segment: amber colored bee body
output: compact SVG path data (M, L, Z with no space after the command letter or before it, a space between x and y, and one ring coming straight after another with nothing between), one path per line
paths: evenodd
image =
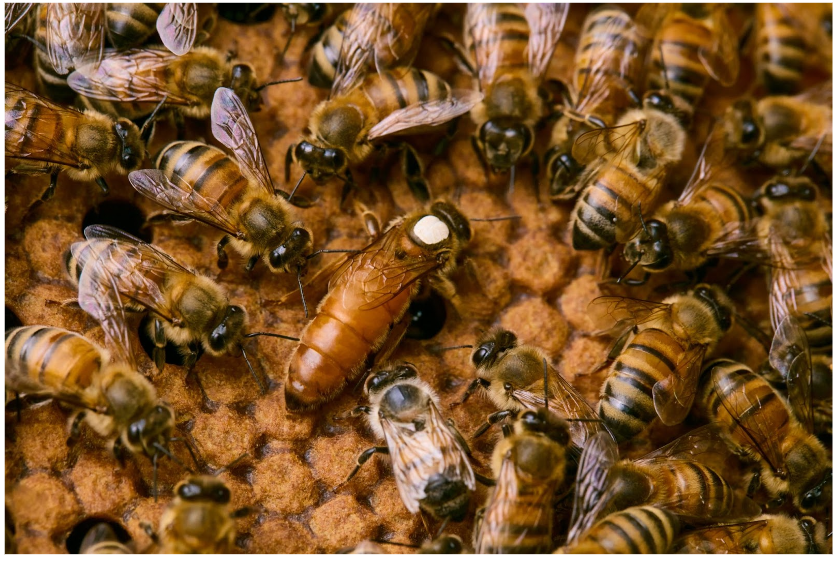
M436 202L429 211L419 211L398 219L375 241L349 258L331 278L327 294L320 303L316 314L300 335L300 342L289 364L287 381L285 385L286 406L291 410L310 409L335 396L346 383L359 375L370 355L382 347L395 325L402 319L422 280L429 279L431 283L445 282L445 277L455 268L457 255L472 236L468 220L450 203Z
M145 42L150 36L156 32L156 25L158 17L166 4L160 3L109 3L105 14L108 37L112 46L120 50L136 47Z
M190 477L178 484L175 490L175 497L164 511L160 519L159 531L160 537L160 553L169 554L192 554L233 553L236 535L236 526L229 510L230 490L219 478L204 475Z
M794 505L803 512L811 512L829 505L832 488L832 462L824 446L797 421L788 403L762 378L743 365L727 359L717 359L706 366L700 398L710 419L724 426L730 442L737 451L760 463L760 481L773 499L791 496Z
M5 109L6 113L5 152L7 172L27 174L49 174L54 177L44 199L52 195L58 173L64 172L76 181L96 181L107 193L107 186L101 177L112 170L124 174L138 167L144 157L145 149L137 126L126 119L117 119L92 111L83 112L60 106L23 88L7 83L5 87Z
M770 554L814 554L827 552L824 524L809 517L803 517L799 520L785 515L766 515L750 522L713 526L685 533L678 538L671 549L673 553L686 554L753 554L757 553Z
M6 371L6 387L21 393L45 393L85 412L84 421L98 433L134 453L142 453L152 457L160 456L161 451L168 454L169 438L174 427L174 415L171 409L160 401L153 386L137 372L131 361L128 349L123 349L114 364L110 364L110 354L81 335L55 327L39 326L26 326L7 331L5 345Z
M483 510L476 516L475 553L546 553L553 549L552 539L554 494L565 478L566 452L570 439L567 424L547 409L536 410L526 410L517 414L512 433L498 442L493 452L492 463L496 481Z
M603 385L597 412L618 442L626 441L643 431L657 416L667 425L679 424L690 410L701 368L702 359L732 327L734 322L734 305L720 287L697 284L697 288L683 295L672 296L660 304L617 297L599 297L592 305L611 306L611 314L630 316L624 320L642 328L638 332L630 335L621 352L610 368L610 372Z
M563 109L563 114L553 127L549 151L545 155L545 163L548 171L551 195L554 200L571 200L578 194L571 188L575 185L587 162L578 162L571 153L573 144L580 135L598 126L612 126L623 111L633 104L632 93L641 70L643 42L632 18L618 6L607 5L598 7L591 11L583 24L574 62L573 93L573 106Z
M593 526L574 543L560 548L556 553L579 554L659 554L668 552L679 532L680 526L678 518L669 511L651 506L641 506L630 508L610 515Z
M89 530L83 539L80 548L79 553L84 554L131 554L133 553L130 547L120 541L112 528L106 523L99 523Z

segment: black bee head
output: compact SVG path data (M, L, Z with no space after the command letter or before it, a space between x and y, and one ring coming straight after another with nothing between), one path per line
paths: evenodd
M118 165L124 173L130 172L139 168L144 158L145 152L145 148L138 127L128 119L120 118L114 123L114 130L120 141L121 148Z
M410 364L404 364L388 370L381 370L369 376L365 383L365 394L372 395L379 393L399 380L403 380L414 379L418 377L418 373L415 367Z
M229 351L241 341L246 321L246 312L239 306L231 305L226 308L225 313L221 321L212 331L209 337L209 350L214 354L219 355Z
M262 100L256 81L256 75L254 69L248 64L235 64L231 70L231 78L230 87L243 103L248 110L256 112L261 109Z
M516 424L524 431L543 434L552 440L564 446L570 442L570 433L567 424L561 419L551 412L545 409L527 410L520 413Z
M230 502L230 492L224 483L214 477L202 476L192 477L179 484L176 490L176 495L181 499L188 502L212 502L218 504L225 505Z
M302 228L295 228L287 239L282 244L271 250L268 260L270 268L274 271L291 272L292 268L305 265L305 255L312 244L311 236L309 232Z
M156 443L163 447L167 447L174 425L174 416L172 410L166 405L156 405L144 416L130 424L125 434L129 448L141 449L151 456L157 453L154 444Z
M517 338L514 333L504 330L500 330L491 335L488 339L479 343L473 353L471 358L473 365L477 368L488 367L495 363L495 362L501 354L517 346Z
M559 146L554 146L545 154L544 159L550 179L550 194L552 198L563 201L572 199L575 192L573 188L585 167L578 162L571 154L564 150Z
M480 129L478 143L482 150L486 163L495 170L505 170L514 166L520 158L531 151L534 141L533 131L527 125L510 118L498 118L487 121Z
M346 170L347 166L347 157L343 150L336 148L324 148L315 145L307 141L302 141L295 146L294 153L294 158L299 164L315 181L320 183L340 174Z
M651 270L664 270L673 261L673 254L666 224L658 220L647 220L645 224L645 228L641 230L640 234L628 242L624 249L624 257L628 263L637 263Z
M719 287L703 284L699 284L693 291L694 296L709 306L718 325L724 332L731 328L735 311L730 300Z

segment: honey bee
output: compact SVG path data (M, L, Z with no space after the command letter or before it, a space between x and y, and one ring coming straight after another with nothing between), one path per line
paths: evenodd
M97 65L102 58L105 48L105 4L85 3L44 3L39 6L35 39L35 43L40 46L35 52L34 63L40 90L49 97L58 101L71 102L73 94L68 88L67 75L81 64Z
M119 458L123 449L133 454L142 454L152 459L156 476L157 459L161 454L177 461L168 448L174 426L174 414L171 408L159 399L153 385L137 371L124 321L120 321L121 310L102 304L98 315L113 352L108 352L81 335L60 328L45 326L26 326L7 330L5 344L6 372L6 388L19 393L44 394L73 407L75 411L71 425L71 438L76 438L82 421L86 422L96 433L111 439L113 454ZM95 305L96 294L90 295Z
M144 43L156 30L156 25L158 17L165 7L163 3L108 3L105 13L105 25L109 42L114 48L121 50L136 47Z
M622 8L614 5L597 7L589 13L584 22L574 61L574 73L570 105L561 109L562 115L553 128L549 148L544 157L550 184L550 192L553 200L564 201L573 200L577 194L574 187L587 162L577 162L572 153L573 144L580 135L595 128L602 128L613 125L623 111L632 105L639 105L640 101L634 91L640 74L644 42L634 21Z
M219 87L230 87L242 101L249 111L259 111L262 102L260 90L279 81L258 86L254 69L250 64L230 61L218 50L203 46L194 48L181 57L164 48L129 49L124 51L106 50L101 62L81 65L67 79L68 84L87 106L109 114L114 114L133 119L151 115L159 104L161 109L177 109L178 114L202 120L210 115L213 96Z
M5 133L6 167L7 173L28 174L47 174L51 176L50 185L40 199L47 200L54 194L59 173L64 172L76 181L95 181L105 194L109 192L108 186L102 176L112 170L124 174L139 167L145 155L145 148L138 127L128 119L116 119L91 110L84 112L58 105L21 87L7 82L5 88L6 129Z
M216 25L217 17L216 7L212 4L188 3L167 3L156 20L155 26L163 44L175 55L182 56L188 53L195 45L205 42Z
M735 101L726 111L724 119L727 148L741 152L743 156L780 171L784 171L808 159L812 153L813 164L826 174L832 173L832 83L828 80L796 96L769 96L756 100L748 98Z
M555 493L565 479L566 451L570 441L569 429L566 423L547 409L525 410L517 413L511 434L498 442L493 452L492 463L496 481L485 506L478 514L476 520L475 553L546 553L552 551L552 533Z
M458 255L471 238L470 222L450 203L439 201L432 204L429 211L418 211L394 220L386 231L365 248L343 260L329 281L328 292L319 305L316 314L300 335L300 342L289 364L285 391L286 407L293 411L313 408L337 395L347 382L357 378L370 354L388 355L399 341L405 329L400 329L400 324L414 295L418 292L421 282L427 281L441 295L454 298L455 289L448 276L455 268Z
M767 382L744 365L725 359L719 359L706 365L700 400L711 419L725 427L729 443L738 453L759 463L759 471L751 483L760 481L772 500L779 502L791 497L796 508L805 513L822 510L830 505L832 490L832 466L830 455L821 443L799 423L794 412L800 412L798 417L811 420L809 392L801 382L799 391L790 394L790 406Z
M344 36L348 25L349 11L344 11L338 17L333 24L324 31L320 38L313 46L309 65L308 80L311 85L322 88L331 88L334 81L341 54Z
M723 475L725 460L732 456L719 432L719 427L708 425L685 435L666 446L635 460L620 460L617 444L610 435L603 433L597 435L587 442L580 459L571 523L567 542L573 543L604 515L634 506L648 505L663 509L688 522L714 522L722 520L750 519L760 513L760 507L748 498L738 496Z
M228 511L231 497L229 488L217 476L201 475L192 475L178 484L175 490L175 496L163 513L160 520L160 553L169 554L189 554L232 553L235 544L236 530L234 518L244 515L245 511Z
M738 37L728 20L726 6L721 4L663 4L651 3L642 7L636 18L643 29L655 32L651 48L652 68L647 77L647 89L652 90L667 88L672 95L685 101L690 108L696 107L711 78L724 86L733 86L739 74L739 58Z
M521 160L531 154L535 139L535 125L544 115L544 106L539 90L543 77L562 32L568 12L568 4L528 4L523 8L513 4L474 4L468 4L464 29L464 43L472 58L477 85L484 98L472 109L471 116L479 130L473 138L473 145L481 160L494 171L511 170ZM531 156L531 165L538 172L538 158L535 154Z
M770 94L790 94L797 91L802 80L807 56L812 50L829 66L832 56L831 37L824 29L820 20L803 5L795 5L780 3L757 3L755 7L756 29L756 45L754 60L759 80Z
M159 371L164 368L166 342L174 343L184 358L184 365L191 369L202 351L217 356L240 351L248 364L251 374L264 392L263 384L250 365L242 340L256 334L246 334L247 314L241 307L231 304L223 289L217 283L183 266L158 248L115 228L94 224L84 229L86 241L74 243L65 257L65 270L69 278L78 285L80 294L101 292L102 287L111 287L108 293L110 298L118 297L125 302L114 307L134 311L149 311L151 319L148 330L155 347L152 357Z
M85 534L80 547L79 553L84 554L132 554L133 552L129 546L121 542L114 531L109 524L103 522L95 525Z
M290 45L298 25L313 26L321 24L327 16L330 8L329 4L319 3L283 3L279 5L290 26L289 37L281 54L284 56Z
M808 516L797 519L784 515L766 515L758 519L744 523L713 526L682 534L672 547L672 553L707 554L725 553L734 554L815 554L827 552L824 524Z
M559 374L548 362L546 353L540 348L519 344L514 333L499 328L490 331L476 344L471 360L477 371L477 377L469 386L461 403L465 401L474 390L481 387L499 410L490 416L488 422L496 422L527 409L537 409L545 405L543 394L545 387L544 373L547 369L548 397L548 408L568 422L572 443L581 449L589 438L601 431L606 430L594 411L576 389Z
M606 311L602 318L610 318L622 332L609 358L620 349L620 353L612 364L601 391L598 413L618 443L628 440L638 434L657 417L668 426L683 422L695 398L703 358L734 325L735 310L732 302L720 287L701 284L686 293L672 296L660 303L613 296L602 296L590 303L593 310Z
M228 260L225 248L228 244L249 260L245 268L250 271L262 256L271 271L305 273L306 263L305 255L311 252L312 242L311 233L290 220L291 206L283 197L276 196L257 136L243 104L232 90L219 87L214 95L212 110L212 128L214 137L233 152L235 161L214 147L196 142L177 141L166 146L156 158L155 165L160 169L131 172L128 179L137 191L179 215L206 223L226 233L218 244L218 266L225 269Z
M572 544L567 544L554 553L579 554L662 554L668 551L679 533L680 527L679 519L667 510L651 506L636 506L610 515L598 522Z
M753 218L752 208L730 184L730 180L721 178L725 170L716 166L715 158L706 152L710 146L706 143L692 176L678 200L668 202L657 210L652 219L642 221L642 229L624 247L623 256L631 267L622 277L637 266L644 268L644 279L623 281L631 285L645 284L651 274L672 270L689 271L697 269L714 257L728 257L744 259L764 256L763 244L757 243L748 226Z
M469 462L467 449L462 438L453 426L449 427L439 410L437 396L427 383L419 379L417 371L412 365L407 364L378 371L365 381L365 394L369 397L370 405L356 408L351 414L366 414L369 425L379 439L384 439L388 445L370 448L360 455L356 466L346 480L350 481L375 452L390 454L399 494L408 511L413 514L422 510L439 519L464 520L475 487L475 476Z
M684 116L689 112L681 99L660 90L645 93L642 108L629 110L620 118L614 127L594 130L581 135L573 146L574 159L589 162L575 189L582 192L574 208L570 225L573 248L579 250L598 250L629 241L640 226L635 216L656 202L669 169L681 160L686 138Z

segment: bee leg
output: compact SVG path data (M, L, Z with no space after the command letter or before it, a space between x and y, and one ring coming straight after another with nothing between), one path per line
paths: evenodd
M389 450L387 446L375 446L363 451L357 460L357 464L345 481L346 484L354 477L365 463L366 463L374 453L389 454Z
M340 202L340 208L343 209L355 184L352 178L351 172L347 169L347 178L344 183L342 187Z
M476 471L472 470L475 476L476 481L487 487L491 487L496 485L498 483L493 479L485 476Z
M55 192L56 187L59 173L59 170L55 170L51 175L50 179L50 183L46 191L42 195L40 201L46 201L53 197Z
M73 446L77 442L80 436L81 424L84 419L86 415L86 411L80 411L73 420L70 430L70 435L67 440L67 446Z
M173 111L173 118L176 129L176 134L177 140L184 140L186 137L186 130L184 117L182 112L178 111Z
M760 476L760 471L755 471L747 487L746 494L747 498L753 498L760 486L761 481Z
M369 415L372 410L369 406L362 405L354 408L344 413L337 415L333 416L333 421L342 421L346 419L351 418L357 417L363 414Z
M117 460L121 467L125 468L126 451L125 447L119 437L114 443L112 448L112 452L114 456Z
M471 62L471 58L464 46L447 33L441 33L432 35L442 43L443 47L447 50L454 56L454 60L460 71L477 78L477 71L475 67Z
M472 437L472 441L478 438L490 429L492 425L497 423L513 415L515 412L511 410L502 410L491 414L487 417L487 421L482 424L475 432Z
M98 177L95 181L96 183L100 188L103 194L104 195L108 195L110 191L110 189L103 177Z
M166 338L162 320L157 318L153 320L152 329L152 336L155 346L152 357L159 373L162 373L165 365L165 359L166 355L165 351L166 343Z
M245 270L248 272L251 272L258 262L259 260L260 255L253 255L248 261L245 266Z
M439 157L446 151L457 131L458 125L461 117L459 116L450 121L445 134L441 141L436 144L433 153L435 157Z
M430 199L430 194L428 184L424 177L422 164L416 151L408 143L403 143L402 148L402 169L409 187L415 198L422 203L427 203Z
M407 331L410 324L410 318L406 317L392 327L383 345L377 353L373 363L373 368L388 361L391 355L401 341Z
M481 379L477 378L471 382L464 393L463 397L461 399L458 403L463 405L468 399L481 384ZM451 407L455 407L453 403Z
M217 263L218 267L223 270L227 267L229 262L225 247L231 240L230 235L226 235L217 243L217 257L218 255Z
M467 456L472 457L471 450L466 441L462 435L456 427L453 419L447 419L447 425L451 432L457 441L462 447L467 455Z
M288 149L286 153L285 160L285 171L284 169L286 183L290 182L290 171L291 165L293 161L293 152L295 148L296 144L291 144Z

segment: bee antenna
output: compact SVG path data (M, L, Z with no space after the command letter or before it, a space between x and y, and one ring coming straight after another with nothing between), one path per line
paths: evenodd
M546 411L548 408L548 370L547 361L545 357L543 357L543 361L544 371L543 375L544 377L544 404Z
M142 139L144 134L144 133L150 125L153 123L162 107L168 98L168 94L167 93L154 109L150 115L148 116L140 130L140 135ZM146 139L146 143L149 141Z
M225 472L230 470L233 466L241 461L241 460L250 455L247 451L241 455L221 468L220 468L211 474L215 477Z
M665 83L665 87L668 92L670 91L670 87L669 80L667 74L667 70L666 65L664 59L663 47L661 42L658 43L659 51L661 59L661 66Z
M196 469L201 469L201 463L198 459L192 447L186 439L178 437L174 437L169 439L170 442L179 442L177 441L183 442L194 462Z
M316 251L309 255L305 257L307 260L312 258L319 254L324 253L360 253L362 250L338 249L322 249Z
M171 460L179 465L183 468L190 473L194 472L179 459L169 450L158 442L154 442L153 447L161 452Z
M259 387L262 394L266 394L266 390L261 379L257 375L248 357L244 346L240 344L240 348L252 376L256 382Z
M289 79L275 81L266 83L254 89L258 92L267 87L274 85L292 82L297 82L302 80L302 76L297 78Z
M441 536L443 531L449 522L450 521L450 517L446 517L437 532L435 536L435 539Z
M304 317L308 319L308 309L305 298L302 282L301 276L302 266L298 266L297 276L297 280L302 302L304 309Z
M492 222L508 220L520 219L522 217L519 215L511 215L507 216L490 218L470 218L469 221L480 222Z
M628 276L635 267L640 263L641 258L639 255L639 257L636 261L632 263L628 269L623 273L621 275L617 280L615 283L620 284L624 278Z
M414 549L419 549L419 546L412 544L397 542L386 540L370 540L376 543L378 543L390 545L406 547Z
M508 190L508 196L512 195L514 191L515 173L516 167L514 164L510 169L510 178Z
M651 237L649 230L647 228L646 223L643 217L641 206L641 204L639 201L638 206L638 213L641 224L644 231L648 237Z
M446 351L453 350L464 349L469 348L469 349L473 348L473 345L461 345L446 347L441 347L437 344L433 344L426 347L426 350L433 354L438 354Z
M819 138L816 144L805 161L802 168L799 170L798 175L802 175L810 164L814 159L820 148L825 137L825 134L822 134Z
M292 341L299 341L299 338L292 337L274 333L266 332L254 332L252 333L246 334L242 337L249 338L260 336L265 336L279 338Z
M301 177L298 181L291 193L289 195L287 201L291 201L296 192L303 180L307 174L306 170Z

